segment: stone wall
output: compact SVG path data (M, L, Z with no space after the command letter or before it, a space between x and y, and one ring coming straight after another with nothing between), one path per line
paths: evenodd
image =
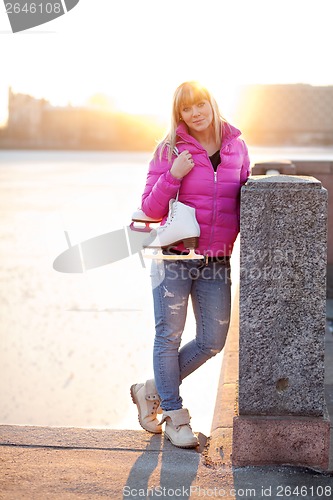
M326 319L327 194L327 190L314 177L285 175L253 176L242 189L241 202L240 271L240 331L239 354L239 416L234 419L233 462L237 465L289 464L307 466L324 470L328 469L330 425L325 404L324 371L324 346Z

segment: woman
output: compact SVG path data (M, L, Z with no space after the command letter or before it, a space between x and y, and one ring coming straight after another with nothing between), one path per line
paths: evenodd
M165 422L165 436L177 447L195 447L199 443L190 426L190 416L188 410L183 408L179 389L181 381L209 359L223 349L229 325L230 313L230 258L235 240L239 231L239 207L240 189L249 176L249 159L246 145L240 137L241 132L230 124L221 116L216 102L207 89L196 82L185 82L176 89L174 96L170 132L158 147L150 164L146 184L142 198L142 209L148 217L166 220L170 202L179 192L179 201L194 208L200 228L200 236L197 250L205 259L153 261L152 271L153 288L155 321L154 364L154 379L131 386L132 399L138 408L140 426L153 433L161 433L161 425ZM184 329L189 296L191 298L196 324L196 338L180 348L181 338ZM179 243L167 251L180 255L186 252L184 245ZM162 412L163 416L160 423L156 415ZM163 266L163 280L157 278L161 275L161 266Z

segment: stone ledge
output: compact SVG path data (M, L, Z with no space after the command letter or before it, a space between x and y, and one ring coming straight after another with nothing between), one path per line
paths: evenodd
M277 187L284 189L293 190L301 190L310 188L313 189L322 189L322 185L320 181L313 176L295 175L289 175L279 174L277 175L254 175L250 176L245 186L243 186L242 191L246 190L246 191L250 190L263 189L267 190L271 189L275 189Z
M239 288L237 287L232 307L231 321L226 343L224 350L223 359L214 412L210 436L207 448L204 456L206 464L212 466L218 466L224 468L232 467L232 449L233 419L237 412L238 388L238 357L239 327Z
M327 174L329 175L333 173L333 162L324 160L297 160L292 162L296 165L296 173L302 175L308 175Z
M279 170L281 174L288 175L290 174L295 175L312 175L325 174L329 175L333 173L333 162L329 160L297 160L292 160L263 161L254 164L252 168L253 175L263 175L266 171L270 169L274 169Z

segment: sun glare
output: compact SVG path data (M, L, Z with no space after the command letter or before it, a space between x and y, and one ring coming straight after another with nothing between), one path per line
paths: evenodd
M30 32L6 36L6 49L2 55L2 80L0 90L0 120L5 120L7 88L12 85L14 91L49 100L53 105L62 106L69 105L82 106L98 94L105 95L105 106L110 101L114 107L128 113L156 115L164 119L168 117L173 91L183 81L197 79L212 90L220 105L222 113L228 118L233 116L241 85L260 83L292 83L333 84L333 77L330 67L330 25L333 12L333 1L318 0L314 9L312 2L279 0L257 0L232 3L219 0L208 0L204 9L200 0L170 1L168 8L161 2L146 0L144 5L136 1L110 2L95 0L93 13L88 2L81 2L71 13L52 22L53 31ZM212 16L220 20L216 29L212 31ZM175 27L177 35L171 35L171 27ZM237 19L237 23L223 21Z

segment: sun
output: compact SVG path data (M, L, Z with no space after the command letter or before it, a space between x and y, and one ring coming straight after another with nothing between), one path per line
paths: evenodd
M6 46L1 55L0 122L6 119L7 88L12 85L13 90L49 100L54 105L83 105L93 95L99 93L111 98L118 109L135 114L148 114L165 118L169 116L174 89L185 80L197 80L211 90L226 118L232 119L239 96L240 87L248 84L303 83L328 85L333 83L332 72L330 68L332 1L318 0L318 8L313 8L313 2L276 0L266 1L260 0L233 2L209 0L205 8L200 0L171 1L167 9L165 3L148 0L143 4L135 1L109 2L95 0L93 11L90 2L81 2L67 15L54 20L50 26L55 31L2 35ZM212 18L219 19L218 29L212 29ZM236 24L228 19L237 19Z

